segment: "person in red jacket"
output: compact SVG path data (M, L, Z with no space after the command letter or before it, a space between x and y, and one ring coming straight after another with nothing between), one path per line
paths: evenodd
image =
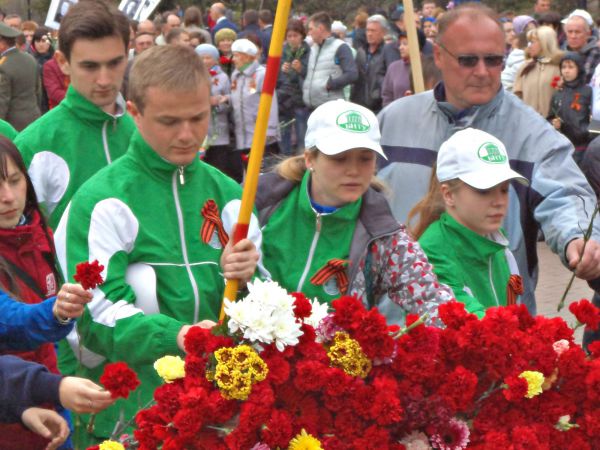
M48 99L48 109L51 109L57 106L65 97L71 78L63 73L55 57L43 64L43 83Z
M60 325L72 327L71 319L81 315L85 304L91 300L91 294L78 285L72 284L66 285L59 291L60 276L58 272L52 235L40 210L32 184L20 153L11 141L0 136L0 290L27 304L37 304L52 296L58 296L52 308L53 316L49 320L55 320ZM0 428L0 446L3 450L20 449L36 450L46 448L47 441L25 429L22 424L2 424ZM48 340L40 345L26 351L22 351L25 346L12 346L7 349L1 349L3 354L14 354L23 359L43 364L52 373L58 374L56 353L52 340L57 338L47 325Z

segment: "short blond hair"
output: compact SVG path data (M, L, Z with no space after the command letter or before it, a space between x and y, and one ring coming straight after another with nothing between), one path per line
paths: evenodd
M131 70L128 92L128 97L136 106L139 111L143 112L147 91L150 87L159 87L166 91L192 91L203 85L209 86L208 72L201 59L192 48L184 46L172 46L167 45L152 47L137 56Z

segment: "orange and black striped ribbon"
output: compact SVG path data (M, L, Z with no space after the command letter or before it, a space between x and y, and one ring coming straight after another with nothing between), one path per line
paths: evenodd
M331 277L335 276L337 281L339 290L342 295L345 295L348 288L349 280L346 271L347 260L339 259L331 259L320 269L313 276L310 280L314 285L324 285Z
M212 199L208 199L201 210L201 215L205 218L201 231L201 238L204 243L208 243L210 241L215 229L217 230L219 241L224 248L228 242L229 237L225 231L223 225L216 203Z
M516 304L517 297L522 294L523 294L524 290L521 276L515 274L511 274L507 287L507 304L508 306Z

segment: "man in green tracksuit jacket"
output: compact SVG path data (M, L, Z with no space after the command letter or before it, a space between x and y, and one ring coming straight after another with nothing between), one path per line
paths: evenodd
M38 198L49 216L49 225L55 229L69 201L82 184L99 170L123 155L127 149L130 137L135 127L131 118L127 113L125 102L119 93L127 63L127 51L129 40L129 24L127 19L120 11L101 2L83 2L72 7L62 21L59 33L59 51L57 57L63 71L70 75L71 83L64 101L23 130L15 141L24 158Z
M94 436L101 440L111 434L122 407L127 420L152 397L153 391L161 382L153 368L153 362L163 356L181 354L184 349L184 338L191 325L209 326L218 319L226 277L246 282L254 274L259 256L255 246L248 238L232 246L228 237L237 218L241 194L240 186L221 172L198 160L198 151L207 133L210 114L208 73L192 49L179 46L161 46L149 50L139 56L131 71L129 110L137 126L126 155L88 180L75 195L55 234L60 262L71 280L78 262L98 260L105 268L103 272L104 283L93 291L94 296L76 327L82 341L77 342L77 332L67 338L76 355L80 356L84 376L97 380L106 362L125 361L137 372L142 384L133 396L97 416ZM259 246L260 242L256 217L250 235Z

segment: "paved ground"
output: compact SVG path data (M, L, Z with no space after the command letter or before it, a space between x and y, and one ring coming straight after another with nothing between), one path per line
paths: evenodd
M582 298L592 299L592 291L584 281L577 279L576 278L569 292L565 306L560 312L557 312L557 306L572 274L562 264L557 256L551 252L545 243L538 243L538 254L540 262L540 272L538 285L536 291L536 296L538 307L538 314L544 315L548 317L562 316L570 325L574 320L572 315L568 310L568 306L569 302L576 301ZM581 340L581 328L577 334Z

